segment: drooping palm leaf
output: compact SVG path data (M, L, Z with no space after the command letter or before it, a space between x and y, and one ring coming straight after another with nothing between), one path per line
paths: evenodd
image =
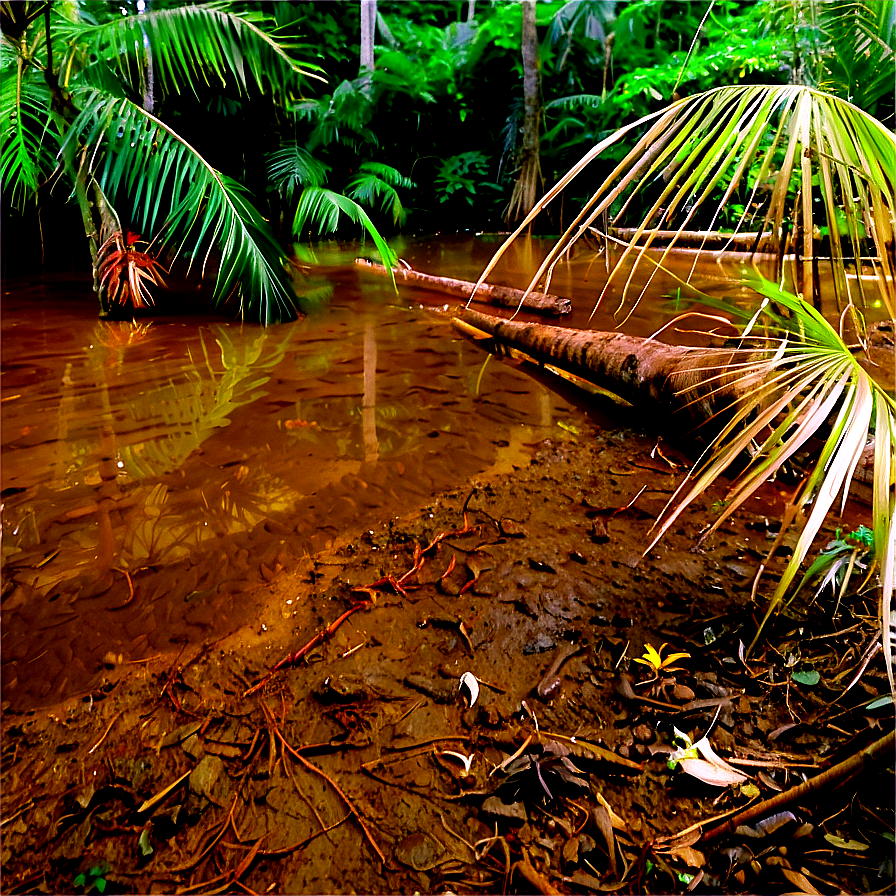
M5 40L0 45L0 180L7 203L20 209L28 197L34 194L43 180L53 171L58 143L56 132L51 126L50 105L50 93L45 81L33 71L24 72L21 63Z
M614 265L599 301L619 279L623 267L631 260L631 271L623 289L619 311L627 301L628 284L661 230L674 233L660 259L661 263L685 229L713 230L736 190L746 195L745 208L757 207L748 219L746 210L734 228L735 234L757 228L769 235L761 248L779 257L792 252L805 297L814 295L813 258L829 255L832 280L840 307L865 300L862 275L862 255L873 268L877 287L891 316L895 313L893 273L894 195L896 141L892 132L850 103L805 86L747 86L717 88L679 101L620 130L593 148L543 197L493 257L479 280L484 281L512 240L604 150L634 128L650 124L643 136L593 195L544 260L528 287L549 291L552 270L580 238L595 231L602 215L614 214L613 224L621 223L625 214L637 213L639 223L629 244ZM824 210L820 220L812 199L817 197ZM635 303L649 287L656 267L652 271Z
M76 99L82 111L69 130L66 142L79 141L85 145L101 189L112 200L126 192L134 205L137 227L146 235L164 223L164 242L190 243L205 250L205 267L213 244L220 250L220 260L214 297L220 302L235 290L240 290L243 309L253 312L265 324L294 318L300 304L284 271L284 255L266 221L246 198L244 189L236 182L217 171L198 152L171 129L131 100L113 98L92 88L76 91Z
M765 620L779 608L838 494L844 504L852 477L873 426L875 441L873 504L874 559L882 581L882 617L886 657L890 657L888 627L893 600L895 549L893 537L896 508L891 494L896 472L893 444L896 437L896 402L863 369L833 327L810 304L767 281L757 280L749 284L790 316L779 314L767 303L761 315L773 335L744 337L743 361L734 372L752 387L694 468L675 493L657 523L651 549L689 504L748 450L753 457L731 486L725 509L709 531L713 531L778 471L784 463L815 436L825 441L819 457L792 499L795 509L807 511L791 557L771 599ZM720 381L733 371L727 370L715 374ZM893 669L887 667L893 687Z
M373 240L385 267L389 270L394 289L395 283L390 270L397 260L396 256L379 233L367 214L358 204L348 197L322 187L307 187L301 195L295 217L294 232L298 237L307 226L325 234L335 232L338 228L341 214L345 214L351 221L362 226Z
M323 80L317 66L297 63L290 54L296 45L273 37L261 28L268 18L257 10L235 11L231 6L220 3L207 3L153 11L137 16L123 16L106 23L86 26L78 21L69 22L59 29L70 45L90 49L81 63L89 80L92 66L111 65L123 83L136 87L145 82L148 48L153 67L153 75L167 92L179 92L186 87L196 93L197 85L225 85L233 79L244 93L251 84L263 91L270 85L279 95L288 95L299 79L309 77Z

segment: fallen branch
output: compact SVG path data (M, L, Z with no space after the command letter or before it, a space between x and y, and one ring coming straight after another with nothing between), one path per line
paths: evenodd
M651 245L656 248L667 246L674 242L675 246L687 246L701 248L710 253L717 250L728 249L751 253L767 246L772 240L773 232L729 233L714 231L696 231L654 230L648 229L641 231L638 245L644 245L647 239L652 239ZM630 242L638 233L638 228L611 228L608 234Z
M769 799L752 806L705 833L699 842L707 843L717 840L731 833L739 826L750 822L758 818L764 818L780 811L784 807L801 800L811 794L838 783L843 780L863 771L874 762L881 758L892 758L896 732L890 730L888 734L851 757L816 776L789 790L780 793Z
M656 340L628 336L621 333L583 330L507 320L468 309L454 322L457 329L471 338L491 336L498 345L523 353L538 364L555 368L611 393L637 407L647 417L672 418L679 432L695 429L722 414L747 394L752 384L738 376L738 370L750 360L750 355L731 349L699 348L665 344ZM864 448L852 480L869 484L873 481L874 445L873 440Z
M314 636L304 645L300 649L284 658L271 668L265 677L259 682L244 692L243 697L249 696L261 689L268 683L277 671L286 666L295 664L311 650L328 638L352 615L359 610L372 606L373 600L366 600L360 602L345 612Z
M392 269L396 281L416 285L452 295L467 301L474 297L475 301L516 309L520 306L527 310L545 314L560 315L568 314L572 311L571 300L550 294L535 292L528 293L511 287L483 284L476 288L476 284L472 282L432 275L410 269L396 267ZM383 266L358 257L354 262L357 266L374 273L386 276L390 272Z

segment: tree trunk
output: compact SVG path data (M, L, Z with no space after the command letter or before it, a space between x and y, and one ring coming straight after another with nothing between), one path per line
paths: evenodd
M552 365L613 393L643 411L646 418L673 426L679 434L711 436L712 432L700 433L697 428L711 422L714 430L734 403L746 395L755 381L730 368L732 362L741 367L750 361L750 356L727 349L712 349L677 346L617 333L589 331L510 321L466 309L461 315L460 322L492 336L501 343L521 351L539 363ZM853 482L873 484L874 440L866 445L853 476ZM868 500L860 491L856 497Z
M540 165L539 134L542 113L541 102L541 76L535 12L535 0L521 0L522 18L522 47L524 102L524 114L520 157L520 170L507 211L507 222L511 223L520 220L530 212L537 200L542 177Z
M374 43L376 20L377 0L361 0L361 23L360 76L365 78L364 91L369 97L372 91L371 75L375 67L374 52Z
M476 289L476 284L468 281L435 276L407 268L396 267L391 270L396 280L410 284L418 284L423 288L430 289L468 300L475 294L474 301L509 308L522 307L530 311L554 315L570 314L571 310L571 300L554 295L535 292L528 293L511 287L483 284ZM386 267L358 257L354 265L377 274L386 276L389 272Z
M735 373L723 374L724 370L736 360L739 365L745 363L745 356L728 349L705 349L674 346L651 340L614 333L582 330L508 321L466 309L460 316L462 321L493 336L502 343L520 349L538 362L548 363L610 391L652 416L671 417L682 430L691 430L725 410L745 392L744 379Z

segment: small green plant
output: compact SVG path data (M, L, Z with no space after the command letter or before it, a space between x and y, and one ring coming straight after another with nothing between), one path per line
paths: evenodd
M848 588L853 576L856 572L866 573L873 563L874 553L874 531L861 524L857 529L842 536L839 527L836 531L834 540L830 541L805 573L797 589L797 593L810 582L814 581L818 582L813 599L817 599L828 586L839 604Z
M99 893L103 895L107 885L106 876L110 870L108 865L101 863L92 867L86 872L82 872L75 877L73 883L74 888L79 889L83 888L83 893L87 894L95 890Z
M478 151L472 151L452 156L443 160L435 179L435 189L441 203L447 202L456 195L465 199L472 207L475 203L477 182L485 179L488 167L488 157Z

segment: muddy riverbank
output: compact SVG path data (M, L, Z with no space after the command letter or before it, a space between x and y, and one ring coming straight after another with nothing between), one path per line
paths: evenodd
M101 880L106 892L394 893L399 892L683 892L697 879L696 892L793 892L794 880L836 885L848 892L883 892L891 879L892 765L876 765L846 791L834 789L788 807L777 828L733 834L705 848L698 837L715 819L787 789L879 736L890 712L865 709L871 691L887 689L880 663L874 662L837 708L828 706L858 658L841 665L825 637L842 628L838 650L860 650L874 622L847 609L777 626L774 641L744 663L738 644L752 636L759 609L749 600L754 563L770 540L770 506L756 506L694 553L694 541L718 496L709 495L655 551L642 558L648 528L676 483L678 454L654 436L590 425L533 444L531 459L509 473L477 478L403 514L378 520L339 546L281 565L245 599L263 608L235 634L119 665L110 656L103 682L89 694L45 710L7 711L3 715L4 892L83 892ZM668 766L674 727L696 741L709 731L712 746L744 779L717 787ZM658 675L635 659L668 642L661 654L688 653ZM821 673L821 685L808 688L792 680L793 655ZM275 664L317 639L300 660L267 677ZM476 703L458 682L469 671L479 683Z

